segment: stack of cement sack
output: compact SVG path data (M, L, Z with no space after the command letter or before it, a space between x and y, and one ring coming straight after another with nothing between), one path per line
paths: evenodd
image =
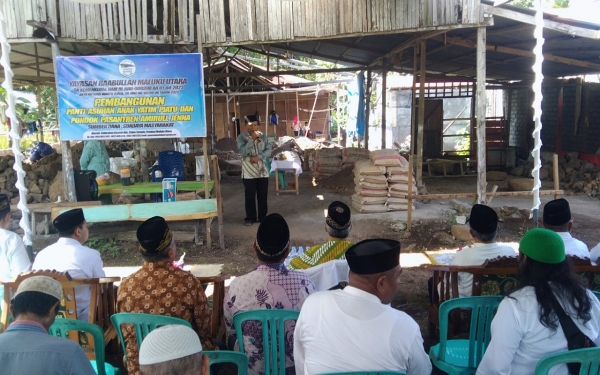
M335 145L330 146L332 147L325 147L321 148L316 151L315 160L313 169L315 173L314 176L317 179L326 178L340 171L342 163L342 147Z
M355 194L352 195L352 205L360 212L370 213L379 212L387 212L388 186L387 179L385 175L386 171L386 166L375 166L372 161L368 159L356 162L354 171L355 177L354 181L355 185Z
M365 160L369 159L370 155L370 151L366 149L362 148L344 148L342 151L342 169L348 166L353 165L358 161Z
M352 205L360 212L380 212L406 210L408 209L408 200L403 197L408 194L408 178L409 168L408 161L401 156L394 150L375 150L370 153L370 160L360 161L356 162L355 167L355 189L356 193L352 196ZM417 194L416 186L413 181L412 193Z

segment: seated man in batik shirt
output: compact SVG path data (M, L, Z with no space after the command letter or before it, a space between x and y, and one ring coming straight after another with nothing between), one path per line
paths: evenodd
M210 336L210 324L211 320L206 296L199 280L189 272L174 267L172 263L176 258L176 247L172 233L163 217L154 216L141 224L137 231L137 237L144 262L140 270L123 279L118 289L117 308L118 313L128 312L153 314L170 316L180 318L191 323L192 327L199 337L203 347L207 350L213 350L218 347ZM128 375L139 374L139 356L135 330L131 325L124 325L123 337L126 342L127 366Z
M224 299L224 316L227 328L228 346L233 350L238 350L238 345L233 320L233 315L240 311L264 309L278 309L299 310L307 297L316 291L315 287L309 277L302 272L288 270L283 263L290 250L290 235L289 228L284 218L278 214L271 214L266 217L259 226L254 246L258 262L256 270L234 279L230 285ZM251 321L244 324L244 346L249 359L248 374L253 375L261 375L265 373L260 323ZM286 374L294 374L293 343L294 322L288 321L286 325Z
M347 240L351 229L351 212L349 207L345 204L338 201L333 201L328 208L328 214L325 221L325 231L329 234L329 239L326 243L310 247L307 251L293 259L290 264L290 269L306 269L336 259L345 259L345 253L348 248L355 244Z

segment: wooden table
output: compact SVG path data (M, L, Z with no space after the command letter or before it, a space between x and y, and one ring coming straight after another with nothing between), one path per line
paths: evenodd
M124 192L130 194L138 194L163 193L162 182L137 182L131 185L125 186L119 183L98 186L98 194L120 194ZM204 181L177 181L177 191L196 191L204 188ZM209 190L212 190L214 184L214 180L209 180Z
M299 159L291 158L286 160L273 160L271 164L271 172L275 171L276 179L276 193L277 197L280 193L294 193L299 196L299 188L298 175L302 173L302 169L301 164ZM279 172L293 172L295 179L295 189L280 189L279 178Z

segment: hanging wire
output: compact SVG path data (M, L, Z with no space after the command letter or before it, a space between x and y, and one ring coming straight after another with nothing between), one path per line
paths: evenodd
M544 0L538 0L535 18L535 23L534 36L536 43L533 51L535 56L535 60L532 68L535 75L533 86L534 96L533 107L535 127L532 135L534 139L534 147L531 154L534 160L534 167L532 171L532 176L534 180L533 191L533 205L530 218L537 224L538 220L539 207L541 203L540 198L540 192L541 184L538 171L542 168L540 152L542 144L541 139L541 133L542 125L541 121L542 111L542 87L543 75L542 71L543 55L543 46L544 42L543 31L544 24L543 13L543 6Z
M6 20L4 14L0 8L0 39L1 51L0 64L3 68L5 73L5 79L2 86L6 91L7 102L8 106L6 112L11 124L11 129L9 133L12 140L12 149L15 159L13 167L17 175L16 187L18 188L20 200L18 206L22 213L21 219L19 223L20 227L24 230L24 236L23 241L26 246L31 246L31 230L29 220L29 210L27 206L27 188L25 187L24 180L26 174L22 167L22 161L24 156L20 150L19 122L16 116L15 109L15 95L12 80L14 74L11 70L9 56L11 48L6 37Z

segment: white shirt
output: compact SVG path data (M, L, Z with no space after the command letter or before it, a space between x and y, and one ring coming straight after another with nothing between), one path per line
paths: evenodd
M11 231L0 228L0 281L13 279L17 277L20 273L29 271L31 268L31 263L28 256L23 242L19 235Z
M587 259L590 258L589 250L586 244L579 240L573 238L569 232L556 232L563 240L565 247L565 255L570 256L576 256L583 259Z
M590 255L589 253L590 260L594 263L599 263L597 262L600 257L600 243L590 250Z
M507 374L515 375L524 374L533 374L537 362L544 357L553 354L567 351L567 341L560 325L555 332L543 326L539 319L539 307L533 287L528 286L510 295L515 298L505 297L501 303L491 325L491 340L483 359L478 368L477 375ZM577 318L572 319L579 328L598 345L600 344L600 301L587 289L587 293L593 305L590 312L592 319L584 325ZM568 375L567 365L555 366L550 372L551 375ZM569 309L564 309L569 315L576 316L574 312L570 314ZM561 302L563 309L565 304Z
M382 304L378 297L348 285L344 290L318 292L308 297L303 306L296 324L294 336L294 354L296 374L320 374L334 372L386 370L404 372L410 375L430 375L432 367L429 358L423 347L423 341L419 327L415 321L405 313Z
M55 270L61 272L68 272L73 279L82 278L96 278L105 277L102 260L98 251L82 245L76 240L71 238L61 237L56 243L49 246L40 251L35 258L32 269L37 270ZM91 286L82 285L75 288L75 295L78 320L88 321L88 313L90 302Z
M501 256L514 257L518 256L513 248L509 246L499 244L494 242L489 244L481 243L474 243L474 245L470 247L466 247L456 253L451 262L451 265L462 266L474 266L483 265L487 260L496 258ZM473 275L465 272L460 272L458 275L458 288L460 297L471 296L472 290Z

